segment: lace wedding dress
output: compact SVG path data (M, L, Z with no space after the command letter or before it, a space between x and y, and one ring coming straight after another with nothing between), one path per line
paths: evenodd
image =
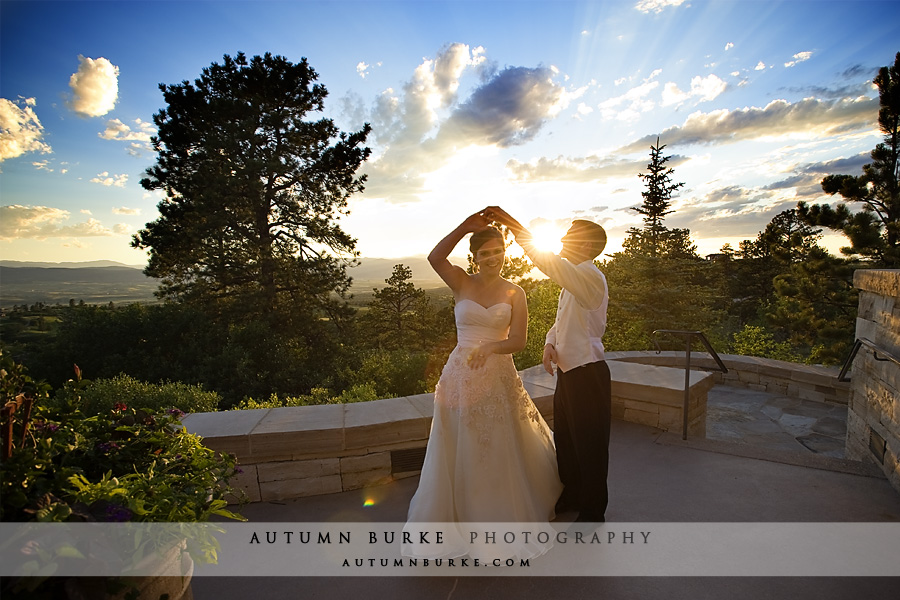
M434 418L418 489L411 502L404 532L410 534L402 549L404 556L431 558L449 558L457 556L492 557L499 552L504 557L530 558L544 553L550 545L538 543L536 535L524 536L521 531L553 531L548 524L554 517L554 507L562 488L558 475L554 446L549 428L524 388L509 354L490 355L484 367L473 370L468 364L469 353L481 343L507 339L512 307L506 302L487 307L465 298L454 307L459 341L443 370L434 395ZM483 536L498 523L517 523L520 534L514 543L490 547ZM443 544L417 544L418 532L435 530L436 524L443 533ZM505 531L501 528L497 535L498 541Z

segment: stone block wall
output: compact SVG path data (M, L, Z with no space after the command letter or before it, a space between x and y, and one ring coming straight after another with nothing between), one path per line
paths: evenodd
M691 357L692 369L710 371L716 384L767 392L805 400L847 405L850 397L850 383L838 382L839 368L795 363L765 358L739 355L721 354L720 358L728 370L725 374L719 370L716 362L703 350L695 350ZM684 351L623 351L606 353L608 360L682 368L684 364Z
M851 395L848 411L847 458L872 462L881 468L895 489L900 490L900 401L900 365L884 358L871 348L862 345L854 361L851 373ZM900 357L900 270L856 270L853 284L860 292L856 331L856 337L867 339L894 357Z
M242 472L231 484L244 491L251 502L272 501L353 490L382 484L418 474L434 415L432 393L363 403L188 414L183 421L188 430L201 436L205 445L217 451L236 454ZM612 417L676 433L682 433L684 392L683 352L608 352L612 383ZM688 437L705 437L707 393L716 380L736 386L768 390L817 401L846 403L849 385L837 383L838 370L742 356L721 356L730 372L723 377L703 370L713 368L713 360L699 353L693 357L690 377ZM548 424L553 427L553 393L556 380L539 365L521 372L522 382Z

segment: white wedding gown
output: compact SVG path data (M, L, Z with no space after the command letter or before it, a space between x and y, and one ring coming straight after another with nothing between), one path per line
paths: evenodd
M517 523L520 531L553 531L548 524L554 517L554 507L563 487L559 480L554 446L549 428L524 388L510 354L496 354L489 356L484 367L472 370L467 361L470 352L481 343L507 339L512 305L503 302L486 308L471 300L463 299L455 307L458 342L443 370L434 395L434 417L419 485L410 505L405 531L415 543L420 531L433 531L438 523L443 534L443 544L403 543L402 553L406 556L427 558L478 557L529 558L541 555L550 545L537 543L535 534L526 542L520 534L514 544L483 545L486 524ZM507 529L499 529L497 538Z

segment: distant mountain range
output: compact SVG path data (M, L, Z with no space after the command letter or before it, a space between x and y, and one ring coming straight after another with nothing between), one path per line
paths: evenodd
M0 260L0 305L5 307L21 303L65 303L72 299L92 303L153 301L158 280L144 276L141 265L128 265L114 261L69 262L58 263ZM395 265L402 264L412 269L412 283L424 289L438 288L444 285L423 256L392 259L374 258L361 260L361 264L348 272L353 279L353 289L362 292L377 288L384 287L386 279L390 278Z
M127 265L123 263L114 261L106 260L79 262L62 262L58 263L48 262L36 262L5 260L0 260L0 266L4 267L19 268L87 268L110 267L126 267L134 269L143 269L143 265Z

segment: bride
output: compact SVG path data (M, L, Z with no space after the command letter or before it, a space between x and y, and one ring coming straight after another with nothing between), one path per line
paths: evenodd
M480 214L473 214L437 244L427 259L454 294L458 343L448 359L434 393L434 417L418 489L411 501L403 537L413 543L403 543L404 556L427 558L495 557L498 551L506 553L499 558L530 558L544 553L549 546L536 543L535 535L525 542L499 548L473 542L485 523L530 523L546 532L563 485L559 481L554 447L549 428L525 390L510 356L525 347L527 331L527 308L524 290L500 276L505 250L504 235ZM471 232L470 249L478 272L472 276L446 259L455 246ZM439 524L444 534L442 544L415 544L419 531L429 531L428 523Z

